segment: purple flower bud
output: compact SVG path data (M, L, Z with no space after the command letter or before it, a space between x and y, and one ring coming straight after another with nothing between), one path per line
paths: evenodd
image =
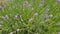
M15 18L19 17L17 16L16 14Z
M8 15L4 16L1 17L4 19L8 19Z
M24 5L29 4L27 0L26 2L25 0Z
M34 16L37 16L38 14L39 13L34 13Z
M41 7L41 9L44 5L44 0L41 0L39 7Z
M18 14L14 16L15 19L19 18L18 17Z
M27 2L29 1L27 1L24 2L24 7L30 7L32 5Z
M33 20L33 18L31 18L30 17L29 22L32 22Z
M60 32L57 33L60 34Z
M6 3L8 2L4 1L4 5L8 4Z

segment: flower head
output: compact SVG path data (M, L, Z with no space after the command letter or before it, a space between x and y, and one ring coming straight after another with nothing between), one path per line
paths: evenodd
M8 19L9 18L7 14L6 16L2 16L3 19Z
M18 17L18 14L14 16L15 19L19 18Z
M25 7L30 7L32 5L27 2L29 1L25 1L24 4Z
M29 22L32 22L33 20L33 18L31 18L30 17Z
M34 16L37 16L38 14L39 13L34 13Z

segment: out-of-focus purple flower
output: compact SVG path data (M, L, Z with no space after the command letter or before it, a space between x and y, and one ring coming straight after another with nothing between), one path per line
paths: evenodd
M50 7L48 6L46 6L45 13L49 13L48 12L50 9Z
M19 16L17 15L14 17L17 18Z
M18 18L18 14L14 16L14 19L17 19Z
M59 2L60 2L60 0L56 0Z
M7 14L6 16L2 16L3 19L8 19L9 18Z
M8 4L7 3L6 0L4 0L4 5Z
M39 7L42 8L44 5L44 0L41 0Z
M57 33L60 34L60 32Z
M37 16L38 14L39 13L34 13L34 16Z
M0 9L2 9L2 6L0 4Z
M30 7L32 5L27 2L29 1L25 1L24 4L25 7Z
M33 18L31 18L30 17L29 22L32 22Z

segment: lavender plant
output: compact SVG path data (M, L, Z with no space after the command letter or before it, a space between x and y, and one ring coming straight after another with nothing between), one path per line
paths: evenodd
M3 3L2 0L0 0L0 34L60 34L60 0L3 0Z

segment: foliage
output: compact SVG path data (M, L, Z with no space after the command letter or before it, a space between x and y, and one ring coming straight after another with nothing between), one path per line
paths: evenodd
M56 0L13 0L11 1L7 4L5 6L5 4L2 6L0 6L1 7L3 8L0 8L0 34L58 34L56 33L60 31L59 29L60 25L59 22L60 24L60 2L59 2ZM58 26L58 24L59 24L59 25Z

